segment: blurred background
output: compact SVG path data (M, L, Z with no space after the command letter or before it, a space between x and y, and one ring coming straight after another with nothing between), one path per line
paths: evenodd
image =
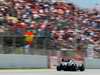
M96 0L95 1L93 0L92 1L88 0L85 1L81 0L0 0L0 54L17 54L34 55L38 55L55 56L58 62L63 58L72 58L72 59L84 61L84 58L100 58L100 17L99 4L100 2Z

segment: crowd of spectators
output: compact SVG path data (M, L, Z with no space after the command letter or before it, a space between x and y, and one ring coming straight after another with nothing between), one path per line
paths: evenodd
M9 0L7 1L8 0L0 2L0 33L9 31L12 32L17 35L23 35L27 32L32 32L35 38L36 37L38 38L35 40L39 41L40 44L43 44L43 40L47 40L46 41L46 45L51 44L49 45L57 49L61 48L65 48L72 49L77 48L79 49L83 47L84 45L87 46L87 44L92 43L90 44L100 45L100 12L99 12L95 10L91 12L90 12L87 10L81 9L77 7L71 3L55 2L56 3L48 2L41 2L33 0ZM48 44L47 42L48 40L49 42ZM33 40L34 42L34 39Z

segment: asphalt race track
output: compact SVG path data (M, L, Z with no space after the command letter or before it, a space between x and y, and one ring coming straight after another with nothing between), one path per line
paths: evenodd
M43 70L45 69L42 70L38 69L40 70L37 69L35 70L0 70L0 75L100 75L100 69L87 69L86 71L82 72L76 71L78 72L63 72L65 71L57 72L56 70L52 70L48 69L50 70L47 69Z

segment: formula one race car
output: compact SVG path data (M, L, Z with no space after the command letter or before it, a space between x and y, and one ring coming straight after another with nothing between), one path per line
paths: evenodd
M72 60L67 60L69 61L63 61L59 64L57 66L57 71L62 71L60 70L67 71L84 71L85 69L85 68L84 64L77 63Z

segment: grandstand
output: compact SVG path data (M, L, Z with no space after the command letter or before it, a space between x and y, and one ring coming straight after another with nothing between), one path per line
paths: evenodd
M52 55L54 55L56 51L60 51L63 52L62 49L70 51L69 50L73 51L72 53L76 51L76 54L78 54L86 57L87 55L88 54L92 55L93 58L98 58L100 57L99 50L95 49L95 47L100 46L100 13L97 11L90 12L87 10L81 9L75 6L74 4L70 3L65 3L61 0L61 2L56 2L56 1L52 3L52 0L49 2L46 0L2 0L4 1L0 1L0 53L3 54L32 54L32 55L36 54L43 55L47 55L52 52L51 56ZM89 45L93 45L92 53L90 54L87 50ZM95 55L93 55L94 52ZM67 52L70 53L72 52Z

